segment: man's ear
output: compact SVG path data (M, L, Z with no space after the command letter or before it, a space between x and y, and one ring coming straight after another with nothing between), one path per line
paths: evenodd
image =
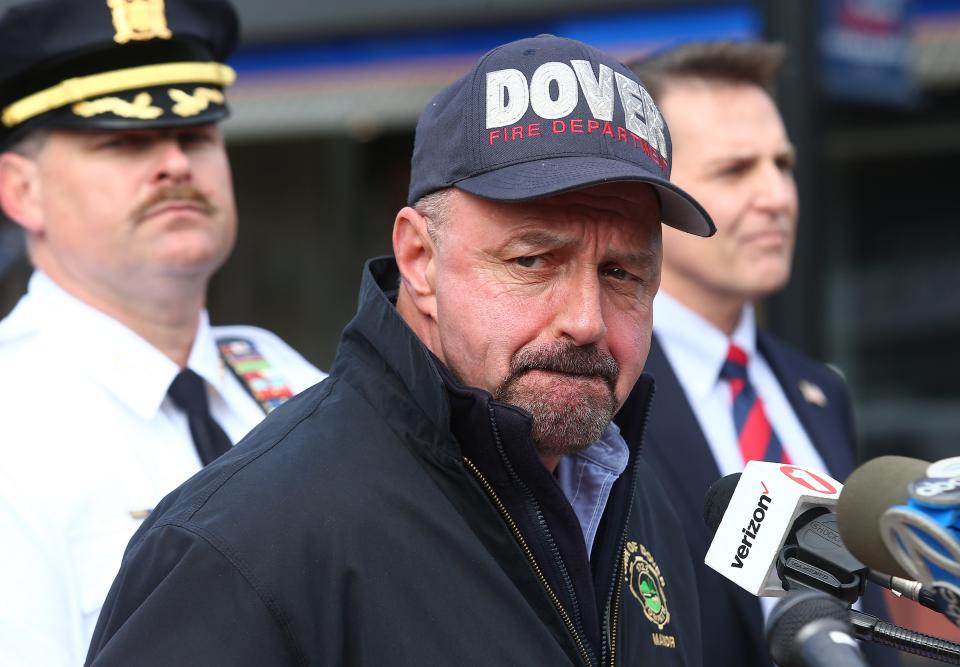
M44 231L44 220L41 203L41 185L38 166L36 161L28 157L8 151L0 154L0 206L9 218L21 226L30 234L41 235Z
M427 228L427 219L411 207L403 207L396 216L392 237L394 253L401 276L401 285L399 307L408 299L413 307L423 316L436 320L436 248Z

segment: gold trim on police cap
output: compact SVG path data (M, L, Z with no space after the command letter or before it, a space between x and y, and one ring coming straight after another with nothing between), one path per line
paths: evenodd
M90 118L101 114L108 113L125 118L133 118L141 120L153 120L160 117L163 113L163 108L154 106L152 96L146 92L139 92L131 102L115 96L99 98L94 100L77 102L73 106L72 110L74 114L85 118Z
M2 113L2 121L5 127L12 128L30 119L52 110L90 98L128 90L175 84L207 84L225 87L232 85L237 77L235 71L227 65L215 62L177 62L133 67L68 79L47 89L34 93L7 106Z
M171 110L174 114L185 118L197 115L206 110L211 102L218 104L223 104L225 99L223 94L219 90L203 87L195 87L193 94L173 87L167 91L168 95L175 104Z

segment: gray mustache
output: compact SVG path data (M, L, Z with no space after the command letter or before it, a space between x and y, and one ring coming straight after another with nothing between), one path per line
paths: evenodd
M619 365L611 355L598 349L595 345L581 346L561 344L522 350L515 355L511 361L511 374L515 377L530 371L539 370L575 375L596 376L603 378L612 390L619 375Z

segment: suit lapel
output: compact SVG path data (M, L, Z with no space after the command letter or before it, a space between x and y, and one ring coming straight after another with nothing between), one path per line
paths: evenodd
M776 341L762 331L758 331L758 347L776 376L790 404L831 475L842 482L854 468L853 446L846 434L838 429L832 414L833 407L818 405L804 398L800 388L802 382L809 381L803 374L803 369L797 365L792 363Z
M647 422L646 442L651 444L645 450L645 455L657 461L659 468L669 474L671 483L679 488L690 492L680 494L695 517L702 515L702 492L719 478L720 474L698 421L690 406L686 395L655 336L644 370L655 379L655 392L651 414Z

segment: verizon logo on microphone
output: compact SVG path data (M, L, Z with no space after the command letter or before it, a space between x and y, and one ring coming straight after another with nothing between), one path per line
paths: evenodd
M731 567L739 568L743 568L743 561L749 557L750 550L753 545L751 541L756 539L771 503L772 499L769 495L766 485L761 482L763 489L755 508L746 527L741 530L744 536L734 555Z
M746 465L706 556L705 564L756 596L781 596L785 594L776 570L777 557L797 516L812 507L834 507L843 485L824 474L796 466L769 462L751 461Z

